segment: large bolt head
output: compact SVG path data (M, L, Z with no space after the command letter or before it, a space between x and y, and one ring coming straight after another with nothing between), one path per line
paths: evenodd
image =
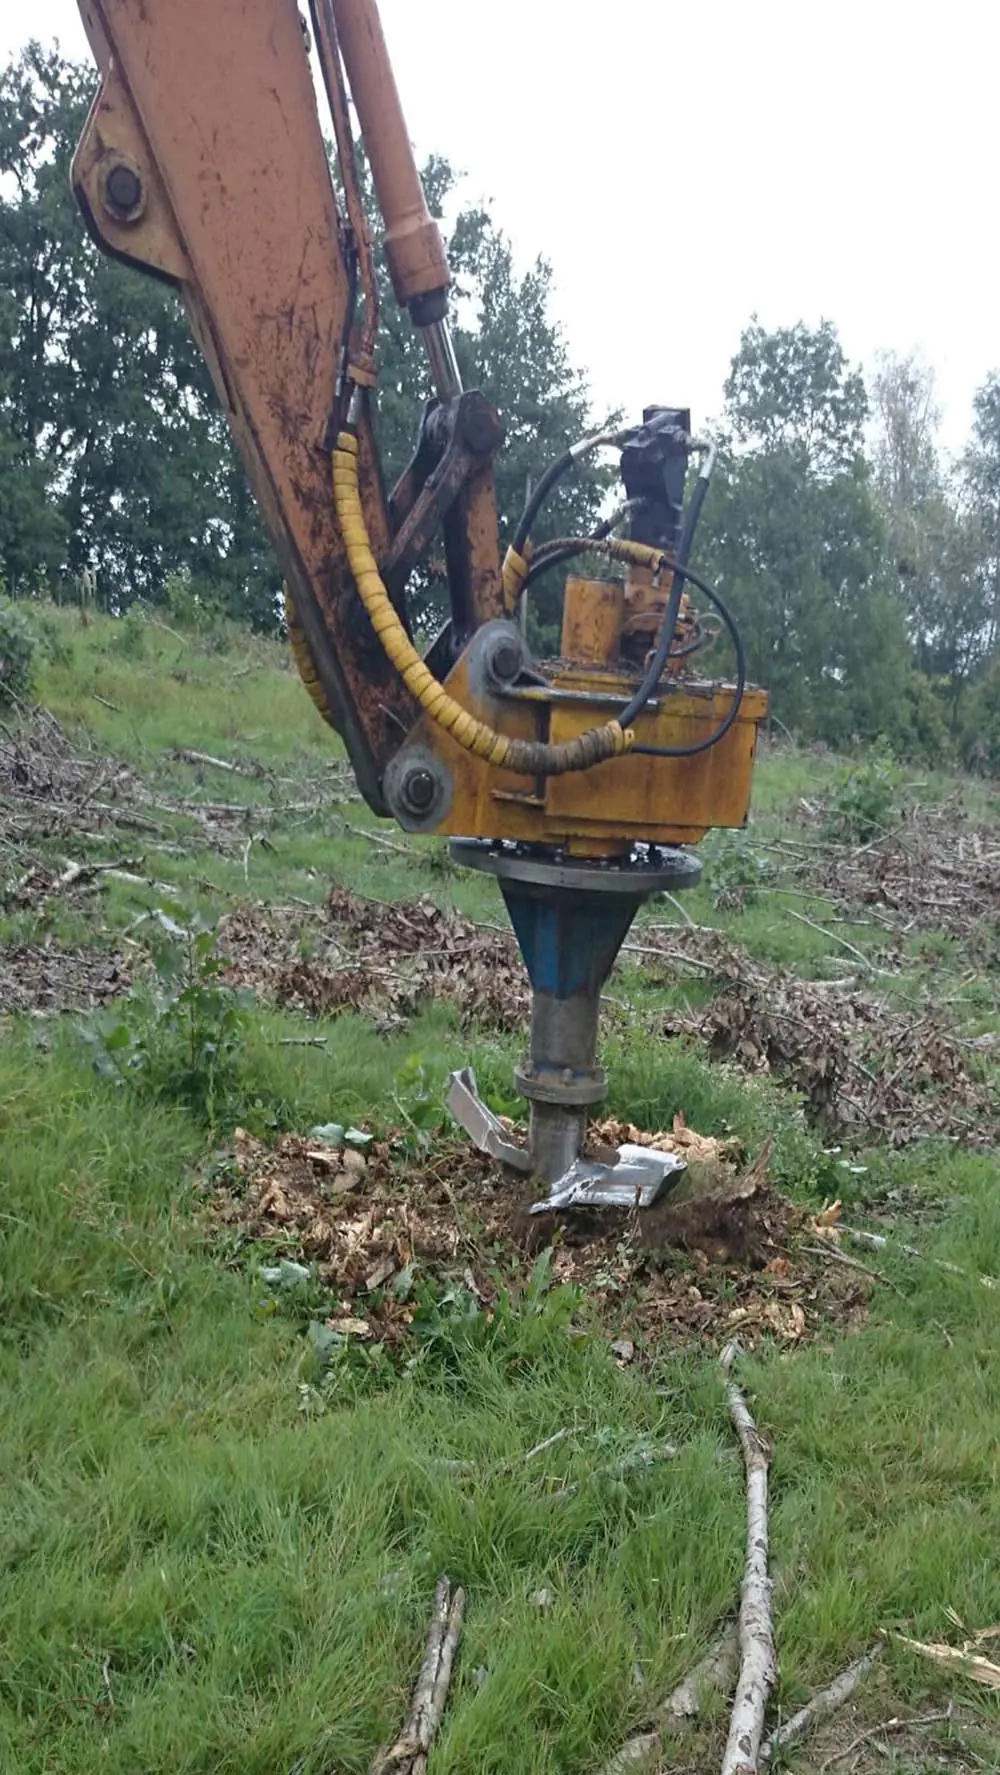
M503 427L495 410L482 394L477 391L473 391L464 397L462 409L462 436L468 448L477 455L486 455L497 448L503 437Z
M503 641L491 655L490 664L495 677L505 683L511 682L518 674L522 661L522 653L516 642L512 639Z
M404 779L401 792L404 802L413 813L418 814L426 812L432 804L435 793L435 781L430 771L421 768L417 768L408 773Z
M108 173L105 182L105 203L113 215L122 220L134 218L141 209L143 198L143 188L139 174L133 167L121 162L113 166Z

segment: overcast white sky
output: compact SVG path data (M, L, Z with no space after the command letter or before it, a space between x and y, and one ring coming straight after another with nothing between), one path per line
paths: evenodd
M505 0L502 6L463 0L382 0L382 17L417 152L438 150L466 173L469 200L489 199L524 263L542 251L555 268L555 310L597 402L636 411L649 401L692 406L696 423L718 412L728 362L753 311L766 326L832 319L851 357L870 366L878 349L917 350L935 369L946 444L958 449L967 433L973 389L1000 363L1000 258L996 197L1000 166L1000 7L995 0L838 0L704 0L700 6L652 0ZM2 7L0 51L6 59L30 35L59 41L65 54L88 54L74 0L34 0L30 8Z

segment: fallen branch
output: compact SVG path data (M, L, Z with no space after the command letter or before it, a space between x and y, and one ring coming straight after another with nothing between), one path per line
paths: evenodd
M600 1775L625 1775L625 1771L651 1768L654 1758L658 1760L662 1749L662 1732L655 1728L635 1735L628 1740L602 1770Z
M793 1714L774 1731L760 1750L761 1762L769 1762L778 1751L798 1742L811 1731L819 1722L828 1717L850 1698L881 1656L882 1645L878 1644L848 1667L829 1685L815 1694L803 1707Z
M698 928L683 904L677 897L668 891L663 890L660 897L670 903L681 916L683 922L693 931Z
M242 776L257 777L260 772L221 758L195 750L184 748L173 748L172 755L178 760L200 766L207 766L228 773Z
M621 946L622 953L647 957L695 968L712 975L717 973L717 965L681 951L647 945L626 943Z
M186 647L187 641L185 637L175 629L158 619L147 614L144 619L152 626L166 633Z
M729 1691L736 1674L739 1650L737 1625L733 1622L727 1625L705 1655L688 1675L675 1687L656 1711L652 1728L632 1736L602 1770L601 1775L625 1775L626 1771L646 1767L662 1755L664 1737L683 1730L699 1713L708 1694Z
M767 1489L769 1450L759 1433L742 1392L730 1375L740 1347L735 1341L726 1346L719 1359L726 1381L726 1395L730 1416L741 1445L746 1470L747 1510L746 1565L742 1587L739 1617L740 1667L721 1775L757 1775L767 1699L778 1675L771 1612L771 1584L768 1573L768 1516Z
M177 887L151 877L141 876L125 869L108 867L105 872L110 879L120 881L130 886L138 886L152 890L157 893L166 896L174 896ZM217 892L214 886L211 891Z
M735 1622L730 1622L724 1629L705 1656L669 1695L660 1712L662 1720L678 1722L695 1717L699 1713L707 1695L728 1690L736 1674L739 1645L738 1629Z
M814 920L792 908L787 908L789 915L793 918L836 943L859 962L869 972L879 972L858 947L845 938Z
M814 1256L818 1256L864 1275L888 1287L897 1294L901 1292L883 1272L876 1270L843 1252L830 1240L821 1243L802 1247L803 1251Z
M646 1468L657 1462L674 1460L680 1452L676 1445L665 1443L651 1450L632 1451L612 1464L596 1468L582 1481L570 1481L548 1494L552 1502L561 1502L578 1493L584 1484L609 1476L618 1480L639 1468Z
M452 1593L449 1579L442 1577L437 1584L434 1612L429 1626L424 1656L414 1691L411 1709L402 1734L387 1751L378 1753L371 1767L370 1775L426 1775L428 1751L438 1729L446 1701L464 1613L465 1594L461 1587Z
M116 862L95 863L72 861L66 865L61 873L51 881L45 889L42 897L46 898L77 885L86 885L101 875L117 876L123 870L141 865L143 858L124 858ZM16 899L32 887L40 871L40 865L33 865L12 887L8 897Z
M524 1455L506 1463L501 1467L500 1472L510 1471L514 1466L527 1463L568 1437L573 1433L572 1427L562 1427L529 1449Z
M524 1453L509 1458L485 1470L488 1475L492 1477L508 1475L573 1434L573 1427L563 1427L550 1435ZM478 1470L477 1463L471 1460L447 1458L435 1460L434 1465L443 1470L454 1472L472 1472Z
M395 841L374 830L356 826L341 817L339 822L343 830L349 835L371 843L382 849L401 855L411 860L417 855L413 847Z
M972 1275L960 1266L944 1259L928 1256L909 1244L861 1229L845 1226L837 1228L855 1242L872 1250L898 1252L914 1260L930 1263L943 1271L967 1279L972 1279ZM994 1291L1000 1284L996 1278L984 1275L977 1278L981 1286Z

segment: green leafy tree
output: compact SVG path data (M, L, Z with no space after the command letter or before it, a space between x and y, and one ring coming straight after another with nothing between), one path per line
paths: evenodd
M954 727L964 689L979 668L986 639L978 567L978 544L975 521L942 463L938 442L939 414L935 403L932 372L914 358L882 354L873 383L874 433L874 482L886 525L890 569L894 591L903 611L918 666L942 689Z
M849 367L834 327L828 320L811 330L803 323L769 332L754 318L744 332L725 385L726 422L735 442L762 454L786 452L793 459L808 463L810 475L821 477L853 472L862 450L863 429L869 408L862 373Z
M995 656L1000 642L1000 371L994 371L977 391L973 404L973 433L960 468L965 508L974 538L974 551L980 595L981 646L983 658Z
M69 165L92 96L93 74L32 43L0 78L0 171L5 177L0 213L0 322L6 371L0 384L4 526L0 538L6 575L14 591L30 590L38 578L70 580L84 569L95 570L100 601L108 608L125 608L137 595L156 598L168 573L184 568L206 581L217 576L225 556L219 498L220 461L225 472L225 439L206 373L172 293L103 257L87 238L69 191Z
M912 666L904 619L886 571L886 531L862 448L868 401L860 374L848 365L835 331L828 321L813 331L801 324L769 334L755 320L744 333L726 385L722 471L706 510L705 534L699 553L734 608L746 640L750 675L769 690L775 714L786 726L841 746L907 725L906 698Z

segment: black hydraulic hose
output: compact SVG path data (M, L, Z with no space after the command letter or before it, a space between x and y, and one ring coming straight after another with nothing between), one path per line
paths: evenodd
M577 459L602 446L622 445L630 434L626 431L613 432L605 431L584 437L567 449L549 465L532 491L520 516L511 546L513 553L523 555L533 525L544 503L552 489Z
M661 624L653 657L636 693L620 717L622 727L629 727L645 707L657 688L668 660L677 625L684 579L689 577L687 564L714 465L715 451L710 447L701 465L693 494L686 511L674 566L670 599Z
M621 714L620 720L623 727L629 727L643 710L657 689L664 670L676 630L684 583L690 577L683 563L678 559L673 565L670 598L659 631L653 657L635 694Z
M511 546L517 554L522 555L533 525L544 503L553 487L572 465L573 456L570 450L566 450L549 465L533 489L522 511Z
M660 747L635 745L630 750L633 755L679 758L691 757L709 750L721 740L734 724L739 714L746 688L747 672L745 649L736 622L721 596L705 581L687 569L674 569L686 580L697 586L717 610L732 641L736 658L737 672L732 705L727 715L715 730L704 740L687 747ZM621 715L618 720L624 726L624 719Z

